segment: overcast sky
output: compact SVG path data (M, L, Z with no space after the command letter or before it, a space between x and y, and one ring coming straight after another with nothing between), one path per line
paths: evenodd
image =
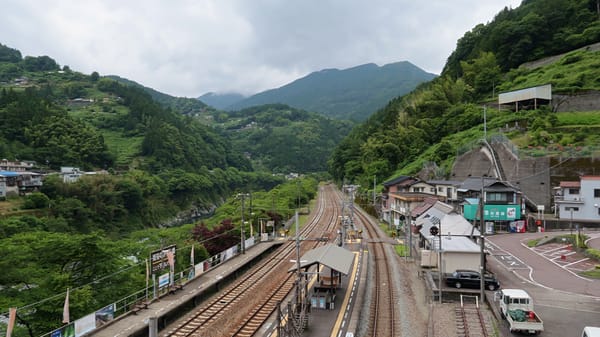
M384 64L406 60L428 72L439 74L447 58L455 48L457 40L479 23L487 23L504 7L517 8L521 0L369 0L138 0L1 0L0 15L0 43L19 50L25 56L49 55L62 66L67 65L73 70L89 74L96 70L102 75L118 75L175 96L197 97L207 92L236 92L251 94L283 85L312 72L327 68L343 69L366 63Z

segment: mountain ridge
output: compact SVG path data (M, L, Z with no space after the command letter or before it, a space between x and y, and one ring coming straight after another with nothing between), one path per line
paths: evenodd
M225 110L229 106L233 104L246 98L247 97L239 93L222 93L208 92L198 97L197 99L204 103L217 109Z
M401 61L380 66L374 63L368 63L344 69L328 68L313 72L278 88L270 89L256 94L228 106L225 110L238 110L248 107L260 105L282 103L296 108L320 113L332 118L362 121L369 117L372 113L384 106L392 99L412 91L415 87L436 77L437 75L428 73L407 61Z

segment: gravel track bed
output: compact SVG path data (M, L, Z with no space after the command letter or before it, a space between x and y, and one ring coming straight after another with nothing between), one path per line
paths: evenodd
M427 295L427 290L423 279L418 278L419 268L412 258L399 257L395 252L393 246L386 245L390 256L396 256L390 261L395 279L393 285L398 295L396 313L400 328L399 337L416 337L420 336L427 337L457 337L454 308L457 304L451 303L440 304L431 302ZM357 328L357 337L368 336L368 325L369 309L372 298L371 292L367 290L361 310L361 317L367 317L359 319L361 323ZM373 257L369 255L369 262L367 268L367 287L370 288L374 281L372 266L374 264Z

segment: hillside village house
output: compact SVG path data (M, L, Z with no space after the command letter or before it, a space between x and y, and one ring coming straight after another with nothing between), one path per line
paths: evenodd
M459 181L447 180L428 180L427 183L431 185L435 188L434 194L439 197L442 197L445 202L450 204L457 205L459 200L458 195L458 190L463 183Z
M80 169L76 167L61 167L60 172L60 176L61 176L64 183L72 183L78 181L80 177L85 173L81 171L80 170Z
M382 218L389 224L398 228L403 225L406 219L410 217L411 211L415 208L427 198L433 195L420 191L429 190L430 186L414 178L406 176L400 176L383 183L384 189L382 197ZM414 183L418 185L413 187Z
M515 231L514 228L524 228L523 221L525 209L522 193L516 188L506 182L500 181L493 178L478 177L465 180L459 189L459 199L463 200L462 205L462 213L465 218L473 223L480 221L480 202L483 191L483 219L485 223L485 233L491 234L498 230Z
M406 176L400 176L383 183L384 190L382 197L382 219L392 226L400 229L409 219L414 225L414 220L433 203L432 199L442 201L449 205L458 213L462 214L466 220L477 224L480 220L479 213L481 195L483 189L484 215L486 233L490 234L498 230L517 232L523 231L526 229L524 199L520 190L507 182L488 177L471 177L461 182L440 180L424 181Z
M34 168L35 164L35 162L31 161L8 161L7 159L4 159L0 160L0 171L10 171L19 172L28 171Z
M590 222L596 222L600 221L600 176L586 175L588 176L581 176L579 181L561 181L558 188L555 188L554 202L555 212L556 216L563 220Z
M18 171L0 171L0 198L3 199L12 195L24 195L35 191L39 191L42 185L42 175L38 173Z

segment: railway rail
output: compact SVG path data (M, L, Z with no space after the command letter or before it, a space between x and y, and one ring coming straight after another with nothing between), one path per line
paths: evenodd
M464 303L462 294L460 304L456 306L455 310L457 331L457 335L460 337L488 337L492 335L488 331L488 325L484 315L480 307L476 297L475 296L476 303Z
M356 213L362 225L366 230L368 237L368 246L375 263L374 268L374 287L371 287L373 293L370 308L370 325L369 332L370 336L397 336L396 332L400 332L396 326L398 320L396 316L395 303L397 296L394 285L392 286L393 280L392 273L390 269L390 262L391 258L387 258L389 253L385 246L385 242L390 242L388 237L380 234L376 223L374 224L369 216L360 211Z
M290 295L297 282L296 274L287 272L290 266L290 260L297 259L296 243L290 239L268 257L252 268L241 278L197 308L192 313L169 328L161 336L165 337L208 336L253 336L269 319L277 309L277 305ZM332 186L327 185L321 187L314 215L309 219L298 235L305 238L317 234L320 239L334 231L338 221L340 197ZM301 241L300 254L323 244L320 240L309 240Z

